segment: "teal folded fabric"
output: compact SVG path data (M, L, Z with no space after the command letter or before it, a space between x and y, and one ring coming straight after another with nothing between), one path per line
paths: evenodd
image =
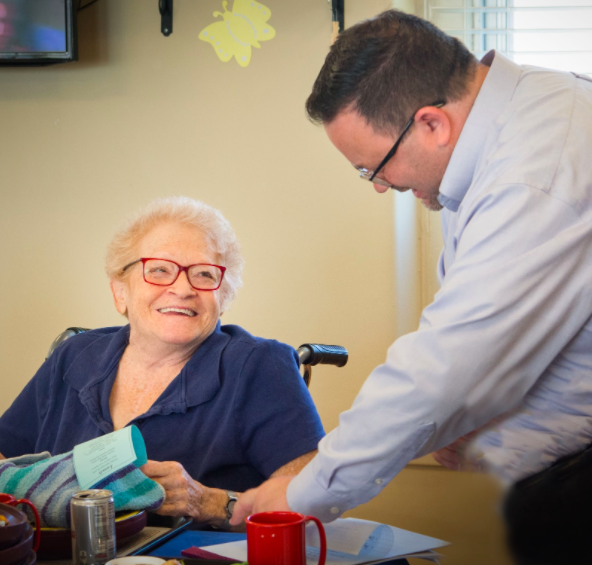
M11 494L18 498L28 498L37 508L43 526L70 528L70 500L73 494L81 490L77 480L73 462L73 451L52 458L48 452L39 454L27 455L0 461L0 492ZM145 476L133 462L90 487L113 491L115 510L155 510L164 502L165 492L162 486Z

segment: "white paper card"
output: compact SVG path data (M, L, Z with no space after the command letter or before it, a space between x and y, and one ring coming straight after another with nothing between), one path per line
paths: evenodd
M132 427L130 426L76 446L73 451L73 460L75 471L81 490L90 488L101 480L134 462L137 458L132 437Z

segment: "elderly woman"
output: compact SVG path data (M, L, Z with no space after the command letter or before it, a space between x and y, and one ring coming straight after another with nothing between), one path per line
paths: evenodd
M298 371L296 352L287 345L253 336L235 325L220 326L219 318L232 301L241 283L242 260L233 230L220 213L206 204L185 197L156 199L115 236L108 249L107 268L116 309L129 320L129 325L93 330L68 339L51 355L0 420L0 451L6 458L48 450L53 456L68 451L80 443L134 423L142 432L150 460L141 470L165 487L166 499L158 513L172 515L191 515L198 521L220 527L228 524L236 492L253 487L272 476L297 473L312 457L323 432L319 417Z

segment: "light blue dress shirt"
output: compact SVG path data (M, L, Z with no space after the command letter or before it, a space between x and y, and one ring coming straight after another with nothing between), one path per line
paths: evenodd
M438 267L441 287L432 304L423 311L418 330L397 340L389 349L386 362L370 373L351 409L341 414L339 426L320 442L319 453L288 486L288 502L292 509L329 521L375 496L410 460L450 444L458 437L498 419L477 437L472 447L485 466L510 482L542 469L561 456L583 449L592 439L592 82L567 73L517 65L493 51L481 61L491 67L459 138L440 187L444 244Z

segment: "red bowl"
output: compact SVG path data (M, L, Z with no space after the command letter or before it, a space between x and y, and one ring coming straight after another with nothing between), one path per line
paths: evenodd
M33 542L35 530L27 523L28 529L18 543L0 551L0 563L3 565L12 565L22 563L29 555L33 546Z
M0 550L10 547L18 543L26 532L28 525L28 519L25 513L15 508L5 504L0 504L0 515L4 516L8 521L8 525L0 527Z
M72 558L72 537L70 529L54 528L41 528L41 540L37 554L38 560L66 560ZM147 512L143 510L137 512L127 513L122 516L116 518L116 541L121 542L130 537L140 532L146 526L147 520ZM0 558L0 564L4 564Z

